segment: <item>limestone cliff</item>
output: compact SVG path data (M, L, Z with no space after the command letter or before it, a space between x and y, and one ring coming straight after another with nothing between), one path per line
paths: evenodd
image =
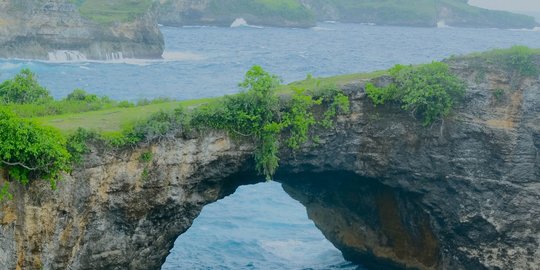
M485 62L457 59L450 62L452 71L467 82L468 90L465 99L448 119L425 128L419 121L396 106L389 105L374 107L364 92L365 80L342 86L351 101L351 114L339 117L336 127L330 130L318 130L319 143L306 145L294 154L283 148L280 169L276 178L283 183L287 192L306 206L309 216L333 244L350 260L376 265L375 269L394 268L441 269L540 269L540 78L518 78L498 67ZM177 237L188 229L203 206L233 192L237 186L263 179L254 177L251 143L230 139L225 133L180 135L173 139L160 141L131 150L107 151L96 145L84 164L65 177L57 191L51 191L45 183L35 182L26 189L14 187L16 200L0 205L0 269L159 269ZM145 162L139 157L148 151L154 154L151 162ZM390 81L387 77L372 80L382 86Z
M256 25L287 27L314 27L317 21L338 21L346 23L373 23L380 25L435 27L440 24L458 27L495 28L511 29L532 28L539 26L533 17L504 11L494 11L468 5L465 0L409 0L405 5L402 1L392 0L388 1L370 0L357 1L353 0L284 0L266 1L244 0L159 0L160 7L159 23L166 25L174 26L193 25L204 25L229 26L237 18L244 18L248 23Z
M315 13L319 21L328 20L352 23L373 23L379 25L414 26L423 27L434 27L440 24L458 27L487 28L517 29L526 28L533 28L539 25L533 17L504 11L494 11L468 5L468 1L460 0L432 0L428 1L418 0L409 0L406 5L401 1L392 0L390 1L360 1L338 0L298 0Z
M229 27L238 18L242 18L252 25L256 25L280 27L294 27L303 28L315 26L316 22L315 18L312 12L295 0L263 1L241 0L159 0L159 22L164 25L173 26L196 25L222 26Z
M160 58L163 51L164 41L156 22L156 16L154 10L150 9L127 20L121 20L105 23L82 15L77 5L68 0L27 0L23 1L5 0L0 0L0 58L26 58L50 60L81 60L85 59L104 60L123 58Z

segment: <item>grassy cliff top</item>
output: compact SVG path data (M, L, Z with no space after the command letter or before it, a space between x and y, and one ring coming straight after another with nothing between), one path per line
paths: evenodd
M517 28L532 28L538 25L533 17L504 11L498 11L490 10L469 5L467 0L410 0L406 1L396 0L365 0L361 1L353 0L305 0L324 12L329 7L337 10L342 20L349 22L369 22L388 25L402 25L435 26L438 21L444 21L451 26L470 27Z
M171 111L180 106L187 108L193 108L201 105L219 101L221 97L179 101L167 101L155 104L125 108L120 106L106 108L87 112L77 113L71 113L38 117L32 118L36 121L42 124L55 127L59 129L64 133L70 133L81 127L101 132L115 132L119 131L124 127L132 123L143 120L153 113L161 111ZM540 73L537 67L536 61L532 56L540 55L540 49L532 49L522 46L515 46L509 49L498 49L486 52L474 53L464 56L452 57L449 61L457 59L469 59L472 65L479 65L477 60L481 60L480 65L489 64L495 64L505 69L516 71L525 75L535 75ZM370 73L363 73L351 74L321 78L313 78L310 76L304 80L299 81L284 85L279 86L278 93L282 95L289 95L296 88L312 90L322 89L331 86L338 86L353 82L375 78L387 74L387 71L378 71ZM13 110L17 111L17 107L13 106Z
M211 0L209 6L209 11L214 14L219 15L237 14L238 15L245 13L257 16L274 17L279 17L290 20L314 20L314 14L304 6L298 0Z
M132 20L148 11L154 1L151 0L69 0L73 3L77 5L82 16L86 18L101 24L111 24L115 22L126 22Z
M110 108L102 110L79 113L47 116L33 118L38 122L42 124L55 127L59 129L64 133L70 133L81 127L88 129L106 133L119 131L125 126L138 121L143 120L153 113L161 111L171 111L180 106L187 108L191 108L205 104L214 102L220 99L220 96L215 98L208 98L189 100L168 102L143 106L124 108ZM315 89L332 85L342 85L351 82L377 77L386 74L384 70L371 73L362 73L343 75L324 78L309 78L286 85L283 85L278 88L278 93L285 95L290 94L293 88Z
M522 28L532 28L539 25L533 17L504 11L489 10L469 5L466 0L325 0L208 0L206 8L202 11L205 18L216 18L250 16L258 18L263 24L276 25L285 22L298 23L305 26L314 25L317 20L321 21L329 19L355 23L374 23L382 25L419 26L436 26L438 21L445 21L448 25L462 27ZM154 3L158 4L163 12L177 12L173 9L175 1L183 4L191 2L183 0L64 0L75 4L83 17L103 25L110 25L116 22L129 22L148 11ZM14 1L13 7L17 9L24 9L27 5L20 1ZM197 6L200 2L192 1Z

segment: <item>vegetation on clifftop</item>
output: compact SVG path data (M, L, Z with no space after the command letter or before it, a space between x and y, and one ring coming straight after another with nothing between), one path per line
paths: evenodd
M317 23L313 12L303 5L297 0L211 0L201 3L197 3L193 1L175 0L165 0L160 2L160 16L159 20L161 23L174 25L183 24L208 24L229 25L237 18L242 17L248 20L249 23L274 26L289 26L302 27L313 26ZM190 9L193 4L193 10ZM177 7L181 7L180 11Z
M245 17L249 23L272 26L285 26L304 27L315 26L317 21L325 21L330 20L351 23L374 23L380 25L435 27L440 22L444 22L448 25L462 27L512 28L532 28L538 25L533 17L504 11L495 11L469 5L467 0L410 0L406 1L396 0L282 0L210 0L201 2L181 0L164 0L160 3L160 22L166 25L207 24L229 25L236 17Z
M245 79L240 85L244 91L239 94L217 98L177 102L168 101L154 104L148 100L138 107L119 105L123 102L114 102L114 106L105 110L59 115L54 112L44 118L21 118L19 113L28 117L41 115L30 110L19 110L25 106L41 108L42 104L87 102L91 104L104 99L77 89L62 101L52 101L48 91L39 85L31 72L25 71L0 85L0 167L7 171L11 182L26 184L33 179L46 179L54 187L62 171L68 171L73 163L80 162L89 149L88 141L100 141L99 145L114 148L123 148L141 143L187 135L197 131L224 130L237 139L253 142L256 147L254 157L258 171L270 179L279 165L279 149L285 146L295 151L310 140L316 144L317 138L312 137L314 128L327 128L332 126L336 115L349 112L349 100L335 85L356 80L368 80L375 77L388 74L394 79L390 84L379 86L367 84L366 93L375 104L395 103L422 120L424 126L446 117L465 92L465 85L451 73L447 64L435 62L430 64L415 66L398 65L388 71L381 71L370 74L354 74L321 79L315 79L310 76L305 80L285 86L280 85L277 77L256 66L247 72ZM540 74L537 63L539 51L520 46L509 49L465 56L460 59L486 61L503 69L509 74L523 76L536 76ZM0 190L0 197L9 195L5 185ZM41 123L62 128L63 135L56 128L44 127ZM108 129L98 129L106 125Z
M310 139L310 129L320 123L327 123L338 114L349 112L348 98L335 88L329 88L317 93L309 92L304 89L295 88L289 100L280 100L276 93L279 82L275 76L269 74L256 65L247 73L244 81L240 85L246 91L236 95L227 97L214 105L198 107L193 113L192 125L200 129L210 128L227 130L233 135L252 139L257 147L254 154L258 171L270 179L274 175L279 163L278 151L282 143L295 150ZM323 119L318 122L313 114L313 106L326 104L326 112ZM282 136L282 131L286 131L287 136Z
M414 116L418 116L426 127L435 121L443 118L450 113L455 103L465 95L465 84L450 72L447 64L439 62L432 62L434 63L418 66L419 67L398 65L389 70L389 74L394 79L392 83L384 87L377 87L372 84L366 84L366 93L376 105L392 102L398 103L403 109L411 112Z
M281 18L293 21L313 21L314 23L315 18L313 13L299 2L295 0L214 0L210 2L209 11L214 14L219 15L235 14L239 15L246 14L250 14L256 16L262 16L270 18Z
M466 58L471 59L476 59L485 62L488 64L496 65L504 68L506 72L512 75L512 77L528 77L540 75L540 70L536 62L535 57L536 55L540 55L540 49L534 49L523 46L514 46L508 49L496 49L486 52L469 54Z
M320 127L330 127L337 114L349 112L348 98L335 88L308 92L302 89L295 88L289 99L282 99L277 95L279 83L277 77L266 72L260 67L256 66L247 72L245 80L239 85L245 90L238 94L212 100L187 112L182 106L170 111L159 111L144 120L129 123L119 132L101 133L80 128L75 132L68 135L62 135L54 128L41 126L37 122L21 118L12 112L12 108L20 109L19 104L5 103L0 112L0 128L3 132L0 136L0 166L8 171L10 182L18 182L25 185L34 179L46 179L55 187L61 171L68 171L73 163L81 162L83 157L88 151L88 141L101 141L102 145L117 148L135 145L144 141L148 142L166 138L170 135L196 130L214 129L227 131L235 138L253 141L256 147L254 155L258 170L270 180L279 164L278 150L283 145L295 150L310 139L310 129L320 123ZM98 102L102 99L81 90L76 90L63 100L67 105L71 102ZM327 109L319 120L313 113L314 106L324 104ZM52 102L45 89L46 98L34 100L36 105L42 102ZM0 190L0 196L10 196L5 185ZM17 77L4 83L11 86ZM35 76L27 76L34 86Z
M448 25L464 27L521 28L532 28L538 25L533 17L504 11L494 11L469 5L468 1L458 0L410 0L405 2L397 0L388 0L384 1L374 0L356 1L358 0L304 0L309 4L319 13L319 16L337 16L340 21L348 22L373 23L384 25L423 26L436 26L439 21L443 21ZM334 12L328 13L329 10Z
M24 185L28 184L32 179L44 179L48 180L54 189L61 173L70 169L70 159L71 157L66 148L66 139L56 129L39 125L32 121L20 118L11 112L3 108L0 108L0 148L0 167L6 169L8 174L8 181L20 183ZM5 188L1 187L4 192L0 192L0 200L5 195Z
M108 25L117 22L126 22L131 21L148 11L152 5L153 1L151 0L113 0L115 1L107 0L69 0L78 6L80 14L84 17L98 23Z

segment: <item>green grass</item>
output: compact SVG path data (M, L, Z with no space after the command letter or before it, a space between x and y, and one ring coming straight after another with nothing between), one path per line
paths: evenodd
M472 6L468 4L466 0L409 0L405 1L401 0L309 0L316 8L323 11L329 8L337 10L342 21L353 22L370 22L378 24L391 25L426 26L435 26L442 9L448 10L450 14L449 23L454 26L477 27L520 28L531 28L536 26L534 17L502 11L494 11Z
M513 76L511 77L532 77L540 75L540 70L536 63L535 56L540 56L540 49L534 49L523 46L514 46L508 49L495 49L490 51L478 53L474 53L461 57L457 57L457 59L468 59L471 61L476 61L476 65L482 65L483 62L503 68Z
M521 46L517 45L510 48L500 49L494 49L489 51L483 52L477 52L466 55L461 57L456 57L459 58L475 58L477 57L486 59L495 58L503 56L518 55L523 53L531 55L540 55L540 48L529 48L525 46Z
M69 134L75 131L80 127L82 127L102 133L111 133L120 131L125 126L144 119L153 113L172 110L180 106L183 106L188 108L212 102L217 100L217 98L200 99L172 102L127 108L115 108L90 112L73 114L57 115L33 118L36 122L46 125L55 127L65 134Z
M506 11L490 10L469 5L466 1L446 0L441 0L440 5L450 9L454 16L459 17L460 22L453 22L453 25L460 26L486 27L497 28L531 28L537 25L534 17L521 14L512 13Z
M386 0L365 0L361 1L357 0L313 0L312 2L321 7L325 7L330 6L336 9L339 13L342 20L349 22L368 22L389 25L416 25L421 26L432 25L436 22L437 10L436 0L410 0L406 1Z
M100 24L108 25L117 22L126 22L131 21L148 11L154 1L151 0L72 0L70 1L78 6L80 14L84 17Z
M383 70L384 71L377 71L369 73L360 73L341 75L329 77L321 78L307 78L307 79L291 83L287 85L283 85L278 88L278 93L283 94L287 94L291 92L293 88L301 88L309 90L316 90L330 86L340 86L351 82L375 78L387 74L387 71Z
M138 121L143 120L153 113L161 111L171 111L177 107L182 106L189 109L203 104L215 102L221 98L209 98L190 100L171 102L126 108L112 108L103 110L80 113L48 116L31 118L40 123L60 129L62 133L69 134L75 131L80 127L96 131L105 134L119 132L125 127ZM292 93L292 88L302 88L310 90L315 90L329 86L340 85L355 81L373 78L386 74L386 70L369 73L362 73L343 75L324 78L310 78L279 87L278 93L284 95Z
M240 16L243 14L249 14L262 17L274 18L279 17L284 19L297 21L298 20L305 21L315 20L314 14L296 0L212 0L209 5L209 11L216 15L229 15Z
M40 123L60 129L62 133L68 134L76 130L80 127L104 133L112 133L120 131L125 127L138 121L143 120L153 113L161 111L171 111L180 106L190 109L201 105L218 101L221 97L169 102L125 108L116 107L108 109L89 112L31 118ZM499 63L528 74L532 55L540 55L540 49L532 49L521 46L515 46L509 49L498 49L486 52L469 54L469 55L458 57L454 59L469 58L474 58L487 60L491 62ZM287 95L292 93L294 88L301 88L309 90L320 90L328 87L344 85L351 82L370 79L382 76L388 74L388 71L382 70L369 73L361 73L342 75L323 78L314 78L310 76L303 80L280 86L277 91L281 95ZM534 72L539 72L535 68Z

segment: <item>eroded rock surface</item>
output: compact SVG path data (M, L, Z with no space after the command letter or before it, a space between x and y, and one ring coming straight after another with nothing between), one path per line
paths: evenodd
M164 42L156 21L156 14L153 9L128 21L120 21L110 24L100 23L81 16L77 6L68 0L0 0L0 58L9 58L39 59L59 61L92 59L97 60L110 60L122 58L160 58L163 52Z
M351 114L340 116L334 129L316 131L320 143L306 145L294 154L283 148L280 170L276 178L284 183L286 191L306 206L309 216L327 237L348 259L390 268L447 269L540 269L540 81L536 78L519 78L498 67L461 60L452 60L451 69L468 83L467 96L450 117L429 127L423 127L419 121L396 106L389 105L374 107L364 93L365 80L342 86L351 99ZM96 147L85 163L60 183L59 190L51 192L47 185L38 181L26 189L14 188L16 200L0 205L0 269L159 269L178 236L189 228L203 206L231 193L240 185L262 180L254 176L251 143L232 140L222 132L167 140L120 152L103 152ZM152 152L152 162L143 162L139 157L146 152ZM388 77L373 80L378 84L388 83Z
M294 159L284 161L283 173L305 173L307 167L310 173L347 172L357 177L328 176L315 184L309 181L294 181L295 177L284 177L288 192L305 205L311 218L322 231L349 259L368 262L375 257L377 263L384 262L394 266L424 269L540 269L540 150L538 143L540 131L540 84L538 78L521 78L500 68L472 61L451 60L452 70L467 82L469 88L465 99L450 118L426 128L398 108L387 106L373 107L364 94L361 83L345 87L350 94L353 106L351 115L341 119L336 130L321 137L323 147L312 147L294 155ZM386 79L380 78L377 83L384 84Z
M116 153L94 152L83 167L64 178L57 191L51 191L46 183L37 183L26 190L19 189L15 193L16 201L5 205L0 215L0 269L101 269L159 269L164 262L177 237L188 229L204 205L230 194L240 185L244 168L252 168L248 161L252 147L238 145L222 134L216 133L195 139L180 139L157 144L132 151ZM140 157L145 153L152 153L152 162L143 162Z
M159 0L159 23L167 26L205 25L229 27L236 19L243 18L248 24L257 25L279 27L287 27L304 28L316 26L316 20L312 13L305 7L299 4L298 6L291 6L283 5L276 10L271 7L272 5L263 2L251 1L234 1L206 0Z

